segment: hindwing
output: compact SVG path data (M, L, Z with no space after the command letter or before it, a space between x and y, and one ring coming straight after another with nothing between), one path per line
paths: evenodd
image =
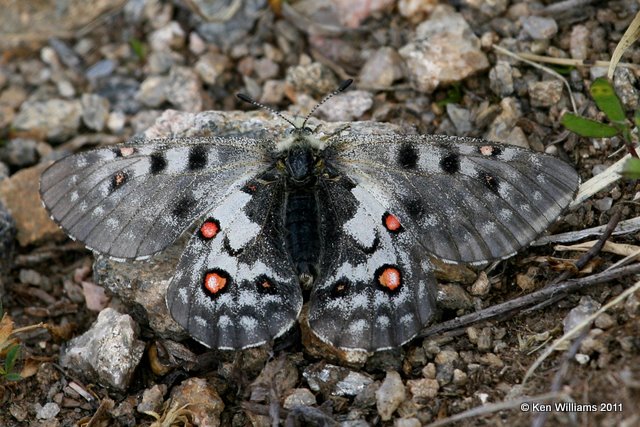
M335 180L323 180L318 189L323 223L325 252L321 256L320 275L310 297L309 324L314 333L323 340L343 349L374 351L397 347L414 337L433 315L435 304L435 283L428 260L424 259L423 249L403 228L396 218L374 195L381 190L374 183L361 180L357 183L345 177Z
M173 318L197 340L210 347L222 349L240 349L260 345L284 333L295 323L302 306L302 293L295 273L286 250L282 225L284 188L282 180L272 180L263 176L247 183L239 190L231 194L217 206L205 213L182 255L167 293L167 304Z

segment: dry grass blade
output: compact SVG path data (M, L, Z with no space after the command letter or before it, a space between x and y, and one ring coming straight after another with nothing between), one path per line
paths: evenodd
M522 381L523 388L528 380L535 371L548 356L562 345L565 345L567 341L581 333L583 328L587 326L597 318L601 314L605 312L610 308L625 300L627 297L640 289L640 280L631 287L627 289L611 301L599 309L599 310L587 317L573 328L555 341L538 357L527 371Z
M601 251L623 256L628 256L638 252L640 248L638 245L623 244L606 241ZM584 252L590 250L598 241L589 241L569 246L563 245L556 245L553 250L562 251L575 251Z
M582 203L593 195L619 180L622 176L621 173L627 161L632 155L627 154L600 174L596 175L587 181L580 185L578 193L568 208L571 210L577 209Z
M607 75L609 79L613 79L614 72L617 65L625 51L640 37L640 12L638 12L632 21L617 45L612 55Z
M568 243L578 241L589 237L601 235L606 227L606 225L599 226L581 230L555 234L554 235L544 236L532 243L532 246L539 246L551 243ZM636 217L628 220L621 221L611 235L621 235L634 233L640 230L640 217Z

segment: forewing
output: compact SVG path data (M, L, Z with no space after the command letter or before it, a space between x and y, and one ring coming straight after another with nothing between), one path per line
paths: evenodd
M285 247L282 225L284 191L282 182L261 178L250 181L218 207L207 212L189 242L180 260L167 292L167 304L174 319L188 331L195 339L212 348L227 349L238 349L256 346L267 342L287 331L295 322L302 306L302 296L300 287Z
M347 178L343 177L338 180L322 180L319 191L319 205L322 210L325 250L321 258L320 275L310 297L309 324L314 333L323 340L343 349L374 351L400 346L415 336L433 315L435 304L435 283L428 260L424 259L424 250L405 230L395 227L394 217L390 217L386 209L361 185L356 185Z
M429 135L425 136L382 136L378 135L337 144L329 149L329 160L343 172L351 174L356 182L362 183L370 194L397 216L404 227L430 253L444 260L473 263L508 257L540 235L563 211L574 197L580 179L573 167L556 157L506 145L470 138ZM377 182L381 189L370 186L370 182Z
M52 218L74 239L80 241L93 250L116 258L137 259L145 258L165 248L206 211L220 203L252 177L265 170L269 163L267 142L244 138L183 138L178 140L167 139L132 143L75 154L56 162L42 174L40 186L41 197Z

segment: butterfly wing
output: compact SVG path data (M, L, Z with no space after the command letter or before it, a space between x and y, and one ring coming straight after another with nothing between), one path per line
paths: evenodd
M171 139L146 141L142 144L133 142L124 145L84 152L67 157L51 165L42 175L40 186L41 197L52 218L74 239L80 241L93 250L116 258L131 259L143 259L165 248L206 211L242 186L247 179L266 169L269 163L267 142L246 138L182 138L179 142Z
M435 283L428 260L424 259L422 247L394 222L395 217L389 216L384 206L360 183L356 184L344 176L336 180L322 180L318 191L319 205L322 210L325 250L321 257L320 274L310 296L309 324L314 333L324 341L341 348L357 350L375 351L400 346L415 336L430 319L434 311L435 301ZM374 183L368 182L369 188L377 188Z
M227 349L240 349L260 345L284 333L295 323L303 303L301 290L285 246L283 229L283 181L264 176L249 182L217 206L206 213L183 253L167 292L167 304L174 319L188 331L195 339L212 348Z
M346 141L329 148L328 159L343 171L364 182L377 182L381 189L367 188L372 196L398 218L404 229L431 254L448 261L472 263L500 259L510 256L536 238L563 212L575 195L580 179L573 167L555 157L519 148L471 138L430 135L420 136L374 136Z

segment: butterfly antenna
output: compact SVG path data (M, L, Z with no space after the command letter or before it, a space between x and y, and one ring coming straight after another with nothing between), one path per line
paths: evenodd
M248 103L260 108L264 109L277 116L290 124L295 128L296 127L292 120L289 119L282 114L278 111L268 106L258 102L253 99L249 96L243 93L239 93L235 95L241 100Z
M347 89L352 83L354 81L351 79L347 79L342 82L337 89L325 96L321 101L316 104L305 118L303 122L301 127L304 128L305 124L318 108L331 98Z

